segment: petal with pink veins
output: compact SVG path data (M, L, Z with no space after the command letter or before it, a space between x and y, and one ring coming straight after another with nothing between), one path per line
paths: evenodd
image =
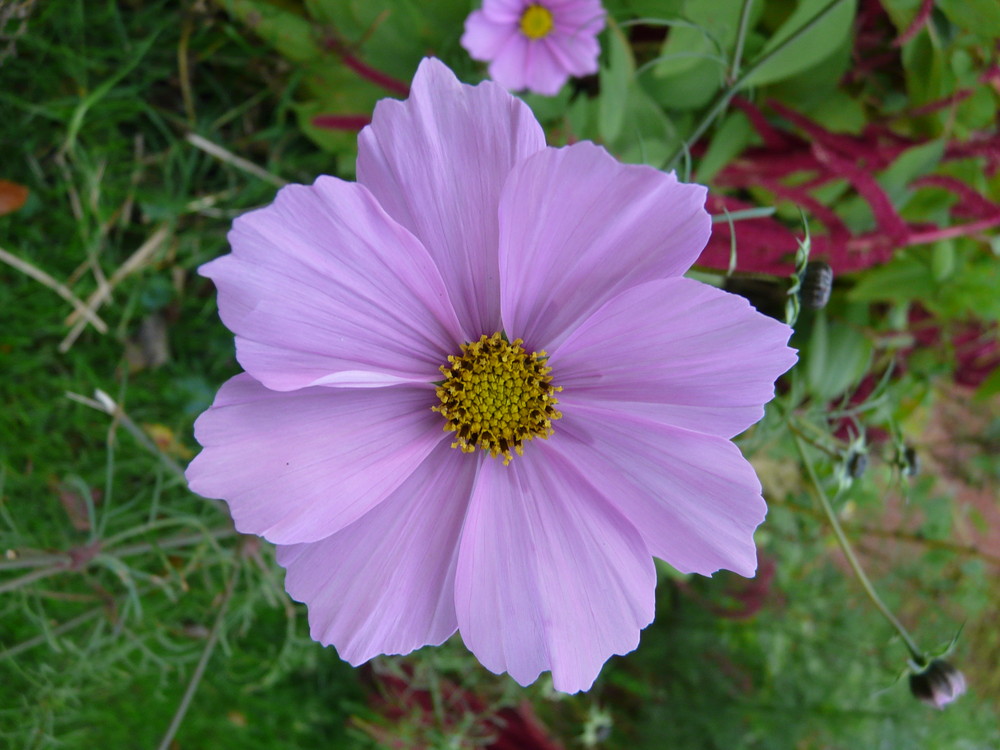
M563 416L555 425L557 433L549 439L553 449L582 473L640 532L650 552L682 572L709 575L722 568L750 577L757 567L753 533L767 512L759 482L752 467L732 441L663 424L655 419L593 404L567 396L559 400Z
M422 242L439 268L465 333L465 341L498 331L500 324L500 283L497 267L498 230L497 208L504 183L513 166L545 146L544 133L527 106L490 81L474 87L462 84L444 64L435 59L424 59L415 75L410 96L406 101L382 100L375 108L372 123L359 134L358 181L370 189L388 213Z
M640 284L614 297L574 330L549 358L554 383L577 400L600 402L612 408L655 416L664 423L729 438L758 421L764 414L763 405L774 397L774 381L797 361L796 353L786 345L792 331L789 326L757 313L745 299L691 279L673 278Z
M675 175L639 165L622 165L602 148L586 141L563 148L548 148L518 164L507 181L500 204L500 266L504 330L524 339L530 348L553 351L578 324L617 293L643 281L682 275L699 255L708 238L712 221L704 208L706 190L703 186L678 183Z
M465 643L488 669L498 673L505 671L522 686L533 682L543 670L551 670L555 689L570 693L590 688L608 657L629 652L638 645L639 631L653 619L655 575L652 559L637 530L583 478L579 467L564 460L543 441L534 441L506 467L498 459L484 459L477 478L463 530L456 579L456 607L460 632Z
M356 666L380 654L404 654L426 645L439 645L457 630L454 600L454 578L462 525L479 461L453 448L444 440L388 498L347 527L317 542L278 547L277 560L287 571L285 586L292 598L307 604L312 638L326 645L334 645L342 658Z
M236 336L238 359L245 370L270 389L289 390L325 383L376 386L405 382L431 382L439 376L438 367L463 339L461 329L439 272L425 250L409 232L394 222L379 206L366 188L331 177L320 177L313 186L290 185L281 190L272 204L237 218L229 237L234 252L201 266L200 272L214 281L218 289L220 316Z
M224 383L212 407L196 420L195 437L204 448L185 472L191 489L202 496L224 499L228 504L236 526L241 533L253 533L280 544L318 541L354 522L389 496L416 470L445 435L440 416L430 411L437 399L432 388L398 387L375 389L308 388L292 392L273 392L243 373Z

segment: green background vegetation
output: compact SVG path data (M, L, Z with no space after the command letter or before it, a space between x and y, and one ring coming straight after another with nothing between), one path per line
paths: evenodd
M765 419L740 441L764 482L771 512L757 536L763 565L756 583L726 574L700 580L661 569L657 617L634 654L610 661L592 692L568 697L553 693L545 678L526 690L481 668L456 638L442 647L353 669L309 639L303 607L288 600L269 544L234 534L224 507L189 494L178 471L197 449L190 427L224 379L238 371L230 335L217 318L213 288L194 269L227 250L225 234L234 215L271 200L278 185L330 173L352 178L355 134L315 129L313 114L366 114L386 92L342 64L344 50L403 82L432 50L470 82L483 75L457 43L468 2L187 2L19 1L0 30L0 178L29 188L24 206L0 218L0 248L58 280L82 301L114 281L107 303L97 308L107 333L66 322L73 308L50 287L9 264L0 264L0 743L11 748L155 748L173 736L175 748L311 748L488 746L497 710L528 704L566 748L992 748L1000 746L997 607L1000 596L996 487L1000 474L1000 380L995 373L974 391L952 383L962 363L952 335L964 325L992 326L1000 316L995 233L899 250L891 261L840 280L827 311L802 315L796 331L802 359ZM994 59L1000 12L992 3L939 2L926 28L904 45L896 78L842 85L851 63L857 4L842 2L814 30L801 29L826 2L756 2L744 36L738 27L740 1L616 0L597 79L551 99L526 96L557 145L573 138L596 138L622 159L677 166L708 182L756 139L745 118L729 113L698 133L713 105L733 93L777 99L837 132L856 135L885 113L900 113L902 131L941 142L996 136L997 87L980 83ZM814 467L884 598L928 650L944 648L964 625L951 660L967 673L971 692L939 714L912 699L905 684L906 650L865 598L842 561L795 449L794 434L809 443L804 459ZM1000 183L974 159L943 165L940 149L928 148L891 166L880 178L909 222L951 223L949 195L915 193L908 186L920 174L947 173L997 202ZM943 333L938 344L910 353L904 373L887 370L893 357L914 344L906 316L919 301ZM861 231L873 216L856 194L834 185L822 199ZM799 211L760 189L749 197L801 234ZM835 432L838 415L889 437L861 447ZM894 33L902 33L917 13L918 0L885 0ZM967 87L975 92L950 110L906 119L905 113ZM391 690L398 679L433 699L426 711ZM845 475L853 452L869 455L869 470L855 481ZM911 478L901 456L914 445L924 466ZM754 63L800 31L797 42L759 66ZM850 397L869 374L878 386L861 400ZM737 39L744 41L742 79L732 67ZM478 700L455 700L455 686Z

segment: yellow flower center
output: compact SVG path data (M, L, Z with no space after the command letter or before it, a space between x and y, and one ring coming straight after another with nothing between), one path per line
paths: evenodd
M451 446L470 454L477 448L489 452L492 457L503 456L505 466L512 460L512 452L523 456L522 442L539 437L544 439L554 433L551 423L563 416L554 408L558 402L554 395L563 389L551 385L550 367L545 366L546 355L545 351L528 354L523 348L521 338L509 343L499 332L489 337L483 335L478 341L461 345L461 356L448 356L448 364L440 368L445 378L436 391L441 404L431 408L446 419L444 430L457 433Z
M552 13L546 8L537 4L532 4L525 10L520 19L520 26L522 33L530 39L535 40L540 39L548 35L554 26Z

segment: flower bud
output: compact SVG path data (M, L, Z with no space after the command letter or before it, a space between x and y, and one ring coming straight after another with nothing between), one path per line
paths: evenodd
M803 308L817 310L826 306L830 299L834 277L833 271L830 265L821 261L808 262L801 276L800 298Z
M966 680L962 673L948 662L941 659L934 659L920 672L912 673L909 678L911 693L922 702L939 709L943 709L945 705L955 700L966 691Z
M868 466L869 460L867 454L862 451L852 451L847 459L846 468L847 475L852 479L859 479L865 472Z

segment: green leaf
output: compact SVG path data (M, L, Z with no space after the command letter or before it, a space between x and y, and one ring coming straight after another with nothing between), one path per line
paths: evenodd
M720 50L709 37L704 30L684 21L674 21L662 46L658 60L653 69L653 74L660 78L685 72L706 59L711 59L719 64Z
M609 19L608 34L608 65L601 68L599 74L601 95L599 99L598 118L598 129L601 137L606 141L613 141L621 131L624 120L629 86L634 77L635 67L630 46L622 31L614 21Z
M409 81L421 59L430 54L442 57L459 50L457 42L464 19L469 11L468 3L455 0L436 0L432 3L413 0L305 0L309 14L320 22L328 36L365 63L381 72L405 82Z
M222 0L222 5L226 11L241 21L256 34L284 57L293 62L305 62L322 57L323 50L319 43L319 36L316 29L303 15L293 12L267 0Z
M810 392L818 399L827 401L843 393L863 376L868 368L872 352L872 345L859 330L836 321L828 321L824 313L820 312L815 318L807 350L807 380Z
M625 162L647 164L659 167L674 149L680 141L676 129L670 119L645 91L634 83L629 87L625 109L624 123L618 137L609 146L619 159Z
M934 296L937 286L928 266L920 262L910 253L898 257L888 264L884 266L867 270L858 283L848 294L848 298L853 301L880 301L903 302L915 299L924 299Z
M988 39L993 43L1000 35L1000 4L993 0L937 0L936 5L955 25L972 34Z
M704 106L713 98L722 82L723 68L713 60L701 60L692 68L682 73L662 78L650 76L639 76L639 80L644 89L662 106L667 110L695 110Z
M945 143L943 139L930 142L905 150L877 179L897 208L901 208L913 191L908 187L914 180L933 171L937 166L944 153Z
M725 118L717 129L703 157L699 162L696 170L697 180L703 183L707 183L724 167L744 150L750 142L754 132L746 115L738 111L734 111Z
M977 389L974 396L975 400L980 401L988 400L1000 393L1000 366L992 371L988 377L983 381Z
M772 37L763 49L759 58L772 52L785 42L794 38L790 43L757 68L744 82L744 86L768 84L788 78L819 63L834 52L845 41L852 29L856 3L852 0L842 0L828 10L821 20L807 30L802 31L819 14L825 11L830 0L801 0L797 8Z

